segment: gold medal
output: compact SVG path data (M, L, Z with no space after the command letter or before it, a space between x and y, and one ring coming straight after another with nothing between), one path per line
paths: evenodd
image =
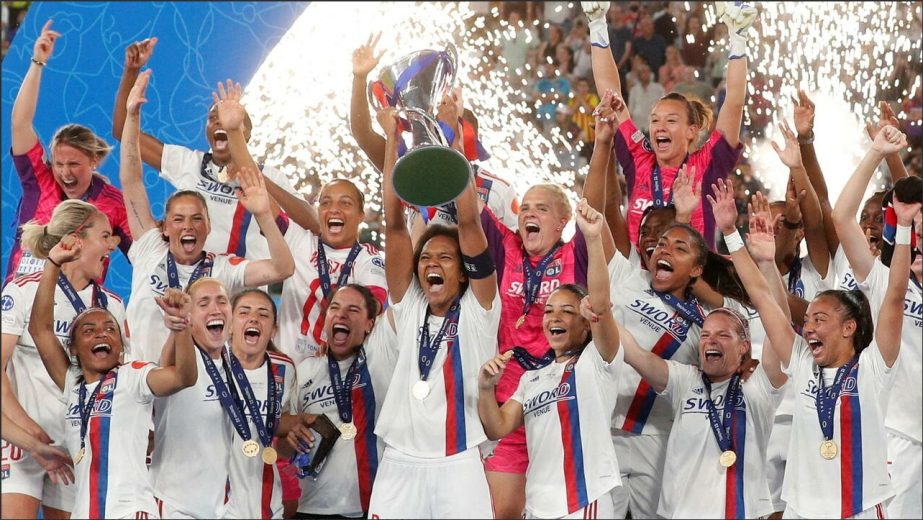
M838 452L838 448L836 443L831 440L825 440L821 445L820 449L820 453L823 458L827 460L831 460L835 458Z
M251 458L256 456L260 451L260 446L256 441L251 439L244 442L241 448L244 455Z
M524 323L526 318L525 314L519 317L516 322L515 327L515 328L519 329Z
M338 427L341 433L341 437L345 440L351 440L355 438L357 434L357 429L353 422L343 423Z
M81 447L76 456L74 459L74 463L75 465L79 464L84 457L86 452L85 448Z
M270 446L263 449L262 454L262 459L264 463L270 465L275 464L278 458L278 452L272 447Z
M737 458L735 452L731 450L727 450L721 453L719 458L719 462L721 466L727 468L733 466L735 463Z

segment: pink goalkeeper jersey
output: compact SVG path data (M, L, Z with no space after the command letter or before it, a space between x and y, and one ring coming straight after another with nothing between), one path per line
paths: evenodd
M637 244L641 218L645 209L652 204L654 199L653 176L656 163L656 158L649 140L635 125L629 118L619 126L615 141L616 155L625 175L629 197L627 215L630 237L633 244ZM687 167L695 167L696 174L695 181L702 182L700 206L693 213L691 223L703 236L711 249L715 248L715 222L706 195L712 195L712 184L720 178L724 180L736 164L741 154L742 144L733 149L719 131L713 130L705 144L699 149L689 154L686 160ZM672 201L672 185L679 168L661 168L664 202Z
M36 259L29 252L21 250L22 225L33 219L44 225L50 220L53 210L65 199L65 195L55 179L52 171L45 159L45 151L41 141L37 140L34 146L24 155L11 155L21 183L23 192L17 212L15 237L4 277L6 283L16 277L40 271L44 265L44 261ZM91 203L107 216L114 232L120 239L119 247L126 256L132 241L121 191L107 182L99 175L94 175L88 190L82 200Z
M523 256L525 254L519 234L509 230L486 207L481 214L481 220L496 269L502 308L501 320L498 336L499 352L503 353L517 346L525 347L533 356L540 357L546 353L549 347L543 331L542 322L545 304L549 295L562 284L575 283L586 286L588 256L584 236L578 229L572 239L559 248L544 271L536 300L529 308L524 322L517 329L516 324L522 314L525 301L524 289ZM517 363L509 363L497 385L496 394L498 402L504 402L516 391L524 369ZM533 270L540 261L541 257L529 257Z

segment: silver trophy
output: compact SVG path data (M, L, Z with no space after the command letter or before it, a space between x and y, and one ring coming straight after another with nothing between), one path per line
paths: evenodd
M396 107L398 116L409 123L412 140L407 151L396 163L393 175L393 183L396 194L407 203L416 206L438 206L454 200L467 186L472 176L471 166L463 154L450 147L435 117L435 109L455 80L457 69L457 56L455 48L451 44L443 51L423 50L412 53L383 68L377 81L370 82L368 88L368 100L376 110L391 106Z

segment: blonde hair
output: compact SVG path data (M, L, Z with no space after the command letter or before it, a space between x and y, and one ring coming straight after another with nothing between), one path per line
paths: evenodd
M527 192L537 188L543 189L551 193L553 199L555 204L562 213L566 220L566 221L570 221L573 215L573 208L567 194L560 185L552 183L540 183L530 186Z
M64 144L72 147L80 151L89 157L97 161L97 167L107 157L111 150L110 146L87 127L76 124L70 124L62 127L57 130L51 142L51 155L54 156L54 152L58 145Z
M21 243L24 249L31 251L32 255L40 259L45 259L52 248L65 236L76 232L78 237L82 238L86 237L87 228L91 226L90 222L93 217L102 214L96 207L89 203L76 199L69 199L62 202L55 208L47 225L40 225L37 220L32 220L22 226Z

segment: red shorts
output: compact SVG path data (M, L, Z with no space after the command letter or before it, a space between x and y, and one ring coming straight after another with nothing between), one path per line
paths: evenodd
M300 500L301 493L301 489L295 469L291 465L289 461L281 457L276 463L279 472L282 489L282 500L285 501L295 500L296 501Z
M529 461L524 427L522 426L505 437L501 439L495 448L491 456L487 457L485 461L485 469L489 471L506 473L525 474L527 470Z

